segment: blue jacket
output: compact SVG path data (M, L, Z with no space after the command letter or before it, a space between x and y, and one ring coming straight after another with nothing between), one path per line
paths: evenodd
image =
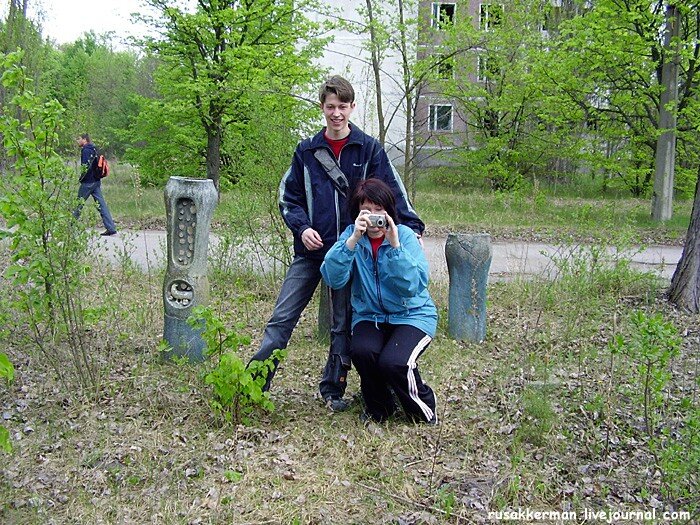
M437 311L428 291L429 269L424 253L413 231L404 225L398 225L400 248L393 248L385 238L374 261L371 245L365 234L351 252L344 243L354 230L354 224L348 227L326 255L321 270L324 280L333 289L340 289L352 278L351 299L353 314L352 327L361 321L412 325L434 338L437 325Z
M89 183L100 182L101 179L96 177L93 162L94 158L97 157L97 151L95 145L92 143L86 143L81 150L81 175L79 179L81 183Z
M296 255L322 260L324 255L337 240L342 231L353 222L350 217L346 198L338 192L320 163L314 156L314 151L324 147L335 158L324 136L325 128L316 135L301 142L297 147L289 169L282 178L279 189L279 207L285 222L294 235L294 250ZM349 197L358 181L371 177L377 177L387 183L394 193L399 221L422 235L425 227L410 204L407 193L399 175L389 160L386 153L377 140L362 131L352 123L349 141L342 150L338 162L349 183ZM301 240L301 234L309 227L315 229L322 238L324 247L316 251L307 250Z

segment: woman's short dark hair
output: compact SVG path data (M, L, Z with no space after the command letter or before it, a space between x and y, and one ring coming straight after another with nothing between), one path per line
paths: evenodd
M382 206L386 212L393 220L395 224L399 224L394 195L388 185L381 180L374 178L369 178L358 183L350 198L349 205L350 212L353 222L357 217L361 209L361 205L366 201Z

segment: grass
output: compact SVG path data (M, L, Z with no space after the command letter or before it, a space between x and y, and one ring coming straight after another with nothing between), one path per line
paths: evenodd
M489 284L487 339L479 346L447 338L448 285L430 284L441 317L436 337L420 360L421 374L437 394L440 423L437 427L409 424L400 418L366 427L359 422L360 404L356 401L349 412L330 414L315 396L328 349L316 339L316 302L303 314L273 385L274 413L260 414L250 427L221 425L210 409L211 392L202 379L214 364L188 365L163 362L156 349L163 334L162 267L142 273L126 264L114 268L94 262L83 300L110 313L91 322L85 335L102 367L104 381L98 398L86 399L63 387L28 341L24 313L13 307L15 290L5 285L7 299L0 306L0 317L7 320L0 338L17 371L11 386L0 385L0 407L14 447L11 456L0 456L0 522L9 524L62 523L258 524L491 523L489 512L525 509L548 511L670 510L691 512L692 517L675 523L691 523L700 520L700 455L693 430L698 414L700 356L697 351L698 318L675 310L662 299L663 283L624 264L602 260L599 252L578 251L556 262L562 273L558 281L516 280ZM652 438L645 429L640 374L628 356L611 353L609 343L616 334L630 334L632 311L661 312L683 335L682 352L671 361L670 376ZM255 352L275 300L280 281L216 267L211 271L211 303L225 324L253 341L239 350L246 358ZM126 212L117 193L140 204L133 224L154 220L159 189L130 194L119 167L104 189L117 217ZM431 213L420 192L417 204L424 217L455 216L455 223L470 228L496 220L486 214L488 201L495 208L500 197L483 197L483 218L467 215L469 198L446 199ZM595 234L596 214L590 211L588 222L580 219L587 235ZM354 371L349 376L348 396L358 395L359 381ZM626 241L623 229L606 242ZM606 229L618 215L610 215L597 229ZM6 253L0 251L0 269L7 267ZM524 220L526 203L514 215ZM532 211L527 225L541 221ZM434 200L449 192L433 191ZM462 205L466 219L457 222Z
M601 226L632 229L642 241L677 243L682 242L687 231L693 200L678 200L674 205L674 217L664 224L653 223L650 216L651 204L649 199L635 199L622 194L593 197L591 188L581 188L579 192L587 197L576 197L577 187L571 186L564 195L560 186L521 190L510 193L494 193L477 186L462 188L437 187L426 174L418 183L414 205L426 224L429 233L441 233L448 229L452 231L488 231L495 238L536 238L542 240L557 240L570 235L586 239L599 237ZM108 203L117 222L136 228L164 228L163 190L159 188L142 188L138 183L137 173L128 165L115 163L110 178L104 181L104 189ZM251 200L251 195L241 195L236 190L223 194L214 214L213 228L225 228L232 212L241 206L240 199ZM258 217L265 217L266 212L261 202L253 206Z
M683 315L657 299L658 288L653 279L631 282L626 272L617 282L593 271L589 282L509 282L490 285L488 339L479 346L446 338L447 286L437 283L431 288L442 319L438 334L420 362L422 376L437 392L441 425L434 427L409 424L399 418L382 425L362 426L358 402L347 413L329 414L315 396L327 349L316 341L315 303L303 316L272 388L276 412L261 415L250 427L220 426L209 408L210 393L202 381L209 365L190 366L163 362L155 351L162 328L162 301L151 292L163 278L161 272L114 274L104 267L105 280L120 278L124 283L114 321L108 318L93 328L94 336L119 342L105 368L106 380L100 398L93 402L68 395L39 360L12 335L5 341L17 370L17 380L10 389L0 389L0 400L15 450L0 472L0 520L4 523L467 523L488 522L488 512L521 508L545 510L582 509L649 509L660 500L665 508L692 509L692 501L682 494L697 494L697 474L676 481L678 491L668 495L644 430L635 368L621 355L612 367L606 344L616 330L626 331L626 312L639 308L663 312L685 333L699 333L697 317ZM225 322L254 340L240 352L251 356L275 300L274 283L254 277L219 274L212 281L212 302ZM671 428L680 423L681 401L697 395L697 357L692 337L687 337L682 354L673 362L673 377L666 392L667 408L661 425ZM358 377L351 372L348 394L358 394ZM560 304L575 305L563 312Z

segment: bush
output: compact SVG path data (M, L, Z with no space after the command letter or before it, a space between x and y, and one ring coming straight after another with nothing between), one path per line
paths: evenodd
M274 407L269 394L264 388L268 374L275 369L277 364L285 355L284 351L276 350L270 359L263 361L253 361L247 365L238 354L239 347L249 344L249 338L240 336L234 331L228 331L222 322L209 307L197 306L188 320L188 324L194 327L205 326L202 334L206 347L206 353L210 356L218 357L218 364L204 378L205 384L212 386L212 399L210 403L215 414L225 422L236 424L249 424L254 413L259 409L269 412L273 411Z

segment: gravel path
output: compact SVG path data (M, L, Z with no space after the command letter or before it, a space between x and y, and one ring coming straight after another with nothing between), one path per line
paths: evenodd
M491 280L503 280L518 276L539 275L551 277L556 273L553 261L567 257L579 249L587 249L585 245L567 246L536 242L512 241L492 242L493 256L489 272ZM139 231L123 231L112 237L100 237L95 242L97 246L104 247L106 257L115 263L126 256L141 268L158 267L163 265L166 246L166 236L163 230L143 230ZM631 259L633 267L644 270L657 272L669 281L682 254L682 246L653 245L643 248L636 248L620 255ZM446 238L445 234L424 237L424 245L431 269L431 279L438 281L448 281L448 274L444 253ZM212 234L210 241L210 249L214 251L218 238ZM614 256L613 251L607 251L610 257ZM263 267L267 264L263 259Z

